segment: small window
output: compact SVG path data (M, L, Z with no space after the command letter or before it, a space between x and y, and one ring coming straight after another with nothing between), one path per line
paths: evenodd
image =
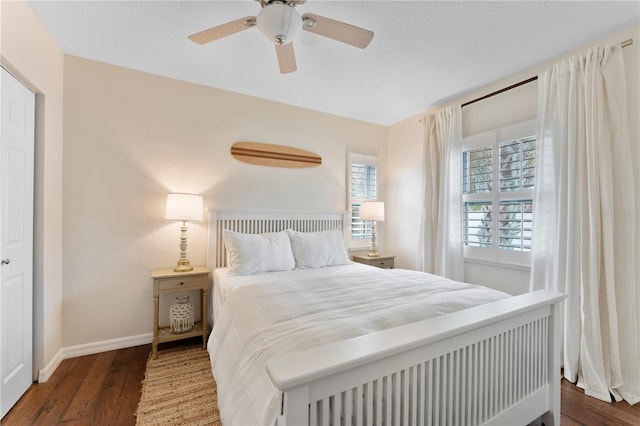
M499 205L499 226L498 231L499 245L499 249L531 252L532 220L532 200L511 200L509 201L501 201Z
M483 247L490 248L492 245L492 204L489 202L464 202L463 224L464 230L464 244L468 246Z
M535 154L536 150L535 146L536 136L531 136L522 139L501 143L499 148L500 152L499 164L500 170L499 183L501 192L528 190L533 189L534 182L535 160Z
M492 147L488 146L463 152L463 194L470 194L490 193L492 189L492 154Z
M370 221L361 221L360 216L360 206L363 201L376 201L378 194L377 163L377 157L355 154L349 154L349 205L351 216L351 238L364 240L371 237Z
M536 151L535 125L532 121L465 138L463 142L462 163L462 190L463 196L462 231L465 254L466 258L503 263L528 264L532 243L533 190L534 186Z

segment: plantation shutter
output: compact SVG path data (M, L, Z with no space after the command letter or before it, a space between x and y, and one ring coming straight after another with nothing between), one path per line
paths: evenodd
M351 238L360 239L370 238L371 234L370 221L362 221L360 218L360 206L363 201L373 201L377 200L377 166L374 164L355 160L351 162L350 178L351 180Z

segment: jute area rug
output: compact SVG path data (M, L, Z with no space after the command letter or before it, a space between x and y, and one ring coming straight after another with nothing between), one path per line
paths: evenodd
M156 359L149 358L144 379L142 385L141 398L138 407L136 424L140 426L151 425L208 425L221 426L217 403L216 385L211 372L211 368L208 352L199 345L191 347L178 347L159 351Z

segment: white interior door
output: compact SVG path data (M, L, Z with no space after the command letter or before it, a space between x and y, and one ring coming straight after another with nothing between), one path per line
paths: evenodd
M2 68L0 90L1 106L0 129L0 255L2 262L0 269L1 292L0 297L0 356L1 372L0 395L0 418L6 414L32 383L32 321L33 231L34 140L35 95Z

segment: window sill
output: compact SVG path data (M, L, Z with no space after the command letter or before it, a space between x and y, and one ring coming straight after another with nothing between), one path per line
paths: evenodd
M470 263L481 264L496 267L520 270L528 272L531 270L530 265L520 264L515 263L499 262L489 261L475 258L465 257L464 260L465 263Z

